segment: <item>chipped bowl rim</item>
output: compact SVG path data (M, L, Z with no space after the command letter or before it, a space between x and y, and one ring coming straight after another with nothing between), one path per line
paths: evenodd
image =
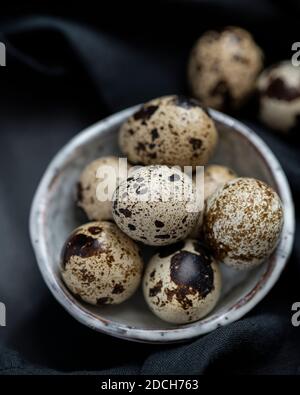
M111 128L128 118L141 105L137 105L114 114L96 123L80 132L58 151L48 166L38 186L32 202L29 222L30 238L41 274L49 289L58 302L77 320L83 324L97 331L127 340L150 343L169 343L187 340L212 331L217 328L233 322L241 318L263 299L275 284L287 262L292 249L295 229L294 207L290 189L286 176L278 160L264 141L253 131L249 127L229 116L215 110L209 109L210 114L214 120L230 128L234 128L236 132L249 141L264 161L276 184L278 193L282 201L284 212L284 223L281 238L277 247L273 254L268 260L267 268L253 288L246 295L239 299L225 311L220 313L214 313L206 318L187 325L164 329L141 329L104 318L97 314L93 313L66 292L55 276L47 252L46 239L44 235L44 220L47 198L47 192L57 173L57 169L62 169L65 163L69 161L77 148L104 133L109 132Z

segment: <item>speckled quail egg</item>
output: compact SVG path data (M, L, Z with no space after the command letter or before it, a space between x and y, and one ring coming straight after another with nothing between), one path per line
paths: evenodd
M189 233L194 225L198 215L200 206L195 198L192 178L188 175L184 173L177 167L172 167L156 165L142 167L134 171L131 177L121 183L114 194L113 201L113 216L116 223L122 231L135 240L138 240L148 245L165 245L173 243L186 237Z
M62 251L62 277L65 283L71 292L86 302L94 305L113 304L118 304L129 298L136 290L141 280L143 265L138 248L135 243L118 229L116 225L110 222L100 221L88 223L80 226L70 235L65 244Z
M215 306L219 298L221 289L221 275L218 265L201 242L195 240L189 239L184 242L179 242L174 245L162 248L160 252L152 257L147 267L143 280L143 288L145 300L155 315L168 322L178 324L182 324L198 320L209 313Z
M239 107L254 89L257 76L261 70L263 65L263 57L261 49L255 43L250 33L243 29L236 27L227 27L221 31L208 31L201 36L192 49L188 65L188 78L192 93L195 97L201 101L204 105L218 109L226 109Z
M264 71L258 79L258 87L260 107L260 118L265 124L276 130L285 132L298 126L299 126L300 112L300 68L292 65L290 61L285 61L272 66Z
M217 189L221 187L227 182L237 177L236 173L228 167L220 165L212 165L205 166L204 175L204 200L208 199ZM199 216L196 224L189 237L195 238L199 238L201 234L202 225L203 221L203 210Z
M195 100L180 96L167 96L155 99L145 104L122 125L119 135L119 144L122 151L132 163L137 163L146 165L151 164L159 164L187 166L204 165L212 155L217 142L217 131L213 121L206 110Z
M127 177L127 170L130 166L127 167L126 161L125 161L114 156L107 156L95 160L86 166L82 172L77 187L77 205L82 208L90 220L108 220L112 219L112 196L119 182Z
M226 183L224 187L218 190L207 200L203 225L206 242L213 252L215 257L219 260L230 266L240 269L245 269L253 267L260 264L272 253L276 246L281 233L283 222L283 211L280 199L275 191L269 186L263 182L253 178L237 178Z

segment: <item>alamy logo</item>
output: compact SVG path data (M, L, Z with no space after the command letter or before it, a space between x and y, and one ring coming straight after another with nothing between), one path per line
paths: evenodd
M300 325L300 302L296 302L292 304L291 310L294 312L291 319L291 322L294 327L299 327Z
M0 66L6 66L6 47L4 43L0 42Z
M0 302L0 327L2 326L6 326L6 308L5 304Z

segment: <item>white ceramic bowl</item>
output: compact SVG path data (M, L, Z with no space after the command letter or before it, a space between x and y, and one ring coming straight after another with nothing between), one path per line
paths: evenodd
M152 314L145 303L140 289L132 298L120 305L95 307L78 301L66 288L60 276L60 252L65 239L74 228L86 220L79 217L75 205L74 191L80 172L87 163L96 158L109 154L120 154L117 144L117 134L120 124L138 108L133 107L112 115L81 132L59 151L48 167L38 187L32 205L30 219L30 233L38 264L43 277L53 295L70 314L84 324L96 330L121 338L143 342L166 343L186 340L211 331L220 326L228 324L240 318L248 312L267 294L278 279L286 263L292 248L294 232L294 210L289 186L285 175L278 161L264 142L250 129L232 118L214 110L209 111L215 121L220 135L220 140L217 151L211 162L227 165L232 168L241 176L251 176L266 181L280 194L284 209L284 224L280 242L275 252L262 266L246 272L237 272L222 265L223 279L223 287L221 299L214 310L202 320L186 325L173 325L163 322Z

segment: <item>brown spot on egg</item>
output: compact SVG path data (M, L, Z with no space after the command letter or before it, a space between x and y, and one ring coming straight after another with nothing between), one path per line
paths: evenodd
M130 218L132 214L130 210L126 208L121 208L120 207L119 212L125 216L126 218Z
M137 146L135 148L138 153L140 153L140 151L146 151L146 147L144 143L140 142L138 142Z
M124 292L124 286L120 283L116 284L115 283L113 290L112 289L112 294L119 294L123 292Z
M97 304L99 305L103 305L112 303L113 299L110 297L102 297L97 299Z
M148 188L146 187L144 186L146 185L139 185L136 190L136 194L141 195L142 195L148 192Z
M91 226L93 227L89 227L88 230L91 234L96 235L102 232L102 228L101 228L97 226Z
M189 292L191 288L196 291L203 297L210 293L214 287L214 274L211 266L212 260L203 250L199 255L186 251L180 251L171 258L170 272L171 280L180 287L188 288Z
M79 271L79 275L81 279L84 283L89 284L93 283L95 280L95 275L89 271L85 268L81 268L77 271Z
M291 101L299 98L300 96L300 86L294 87L286 85L285 81L281 78L277 77L275 78L271 78L269 84L266 89L262 93L263 95L276 99L286 101Z
M156 111L157 111L158 107L159 106L154 105L150 105L148 106L144 106L133 115L133 118L136 120L140 120L144 121L149 120Z
M211 89L210 94L212 96L221 96L222 98L222 105L224 109L228 109L229 108L233 105L232 103L234 102L232 97L231 92L229 88L227 83L225 81L221 80L222 81L218 81L214 87L214 88Z
M193 305L192 301L188 298L188 295L194 295L195 291L192 289L190 290L185 287L178 287L176 288L171 290L167 288L165 289L165 293L169 302L171 302L174 296L178 302L182 308L182 309L186 310L193 306Z
M228 90L228 87L226 82L222 80L220 81L218 81L215 86L211 89L210 94L212 96L224 95Z
M191 138L190 137L189 142L192 146L194 151L195 150L199 150L201 148L202 144L202 140L195 138Z
M77 202L82 202L83 198L83 188L81 182L78 182L77 185Z
M246 64L246 65L249 64L249 59L246 58L246 57L239 54L234 54L233 57L234 60L241 63Z
M157 270L153 270L150 274L150 278L154 278L156 271Z
M159 137L159 134L157 128L153 128L151 131L151 133L152 141L153 141Z
M78 233L80 234L71 235L69 239L67 240L62 252L62 261L65 266L71 257L75 255L83 258L87 258L101 253L105 250L102 244L99 240L92 237L88 236Z
M157 228L161 228L164 227L164 223L158 220L155 220L155 225Z
M162 287L163 283L162 285L162 280L161 280L157 282L155 286L149 289L149 297L154 297L160 292L161 292Z
M180 180L180 176L177 174L173 174L169 177L169 181L173 182L178 181Z

